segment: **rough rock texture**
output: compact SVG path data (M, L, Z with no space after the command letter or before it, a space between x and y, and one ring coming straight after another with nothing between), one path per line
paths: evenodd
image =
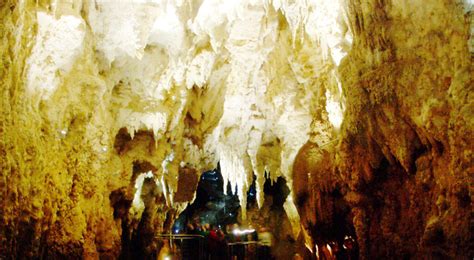
M294 236L290 220L283 206L289 193L289 189L283 178L278 178L276 182L267 181L264 186L265 196L263 205L259 208L256 202L249 203L247 220L250 226L254 228L258 231L263 227L269 229L273 236L271 254L278 259L291 259L295 253L302 251L300 247L304 247L302 243L297 242Z
M472 156L473 114L473 102L472 98L473 82L472 54L468 49L469 26L465 23L469 17L458 3L448 1L412 2L408 5L383 1L353 1L349 10L354 40L351 51L338 68L346 100L346 110L339 143L324 147L309 143L302 147L295 163L294 176L294 187L303 223L317 240L328 236L322 226L345 224L347 234L354 230L359 243L361 256L367 258L393 257L398 258L447 258L468 259L472 257L472 188L473 160ZM344 211L348 205L351 209L347 219L334 219L345 215L330 210ZM342 235L336 230L331 233L330 240ZM338 207L331 206L340 201L341 192L344 198ZM308 188L303 183L311 183Z
M471 225L473 154L473 133L472 2L451 0L414 1L354 0L274 1L87 1L12 1L0 2L0 82L1 86L0 143L1 190L0 257L132 257L150 255L157 246L153 239L154 234L168 229L176 215L192 200L199 172L213 168L220 162L223 177L235 187L243 207L242 218L246 216L246 192L256 175L258 206L264 206L265 173L273 180L283 177L291 191L283 206L296 240L300 230L308 248L327 239L338 239L347 233L356 236L362 257L449 257L472 258Z

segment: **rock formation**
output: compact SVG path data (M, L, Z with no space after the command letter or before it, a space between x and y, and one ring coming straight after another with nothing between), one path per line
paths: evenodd
M0 3L0 84L1 88L0 141L1 192L0 215L0 258L36 258L127 257L129 252L139 250L144 256L156 249L154 234L168 231L177 215L193 200L199 174L220 164L225 183L229 182L240 198L242 222L246 219L247 191L254 180L257 187L257 205L265 209L263 186L266 179L284 179L289 190L283 209L295 240L314 251L318 243L350 234L358 240L360 258L452 258L471 259L474 255L472 243L473 105L473 3L469 0L392 1L384 0L327 0L297 1L277 0L109 1L95 0L41 1L7 0Z

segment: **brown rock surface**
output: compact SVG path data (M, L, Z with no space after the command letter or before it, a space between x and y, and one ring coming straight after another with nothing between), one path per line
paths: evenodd
M468 259L472 256L472 210L473 138L473 102L472 98L473 82L472 60L465 40L466 32L466 18L454 2L444 1L426 4L429 8L420 8L411 4L402 12L399 3L386 4L382 1L367 1L363 4L351 5L351 23L355 30L353 48L339 68L347 101L347 107L339 143L328 150L309 143L303 146L295 162L294 171L294 187L296 196L300 198L299 207L303 225L310 229L315 237L324 236L324 230L318 229L318 225L337 224L333 221L325 222L326 215L335 216L333 205L339 196L326 194L336 191L343 194L343 202L351 208L350 218L344 222L355 230L360 249L360 255L364 258L445 258Z

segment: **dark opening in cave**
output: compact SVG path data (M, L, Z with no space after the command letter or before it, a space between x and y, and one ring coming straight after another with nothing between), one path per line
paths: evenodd
M223 190L223 179L219 167L211 171L204 172L200 178L196 193L196 197L193 203L186 208L175 222L173 226L172 233L178 233L185 232L188 223L210 224L211 226L224 227L229 224L237 223L240 210L240 206L238 196L232 193L230 183L227 183L227 194ZM283 210L283 205L289 193L289 189L286 185L286 181L280 176L275 183L267 179L264 185L264 190L265 196L272 196L272 201L271 208L277 210ZM255 178L247 193L247 208L256 207L256 198L257 194L255 180Z
M238 212L240 208L238 196L232 194L230 184L226 184L228 185L226 194L224 194L223 187L223 179L219 167L217 169L203 173L200 178L196 193L196 197L193 203L188 206L180 215L173 225L173 233L179 233L184 232L188 223L210 224L211 225L222 226L233 223L237 221ZM249 197L251 197L255 193L249 190Z
M273 245L285 243L294 243L295 239L289 239L287 235L279 237L283 229L288 229L289 223L284 211L283 205L289 193L289 189L284 179L280 177L275 181L266 180L264 187L265 204L261 207L268 208L264 218L256 219L254 215L260 215L257 203L257 194L255 178L247 193L247 220L242 223L241 218L241 210L238 196L232 193L231 185L227 183L227 193L223 189L223 179L219 168L203 173L200 178L197 188L195 200L183 211L174 223L170 234L163 234L163 241L171 242L169 246L177 250L180 259L195 259L192 257L203 258L197 251L198 245L184 240L194 235L203 236L205 255L210 254L212 259L230 259L232 255L239 259L243 257L250 259L259 258L270 259L270 247L262 244L262 234L271 234L276 241ZM213 252L210 239L214 231L221 232L222 237L221 244L223 251ZM286 227L281 222L278 227L274 227L277 223L265 223L265 218L286 219ZM286 254L293 254L292 250Z

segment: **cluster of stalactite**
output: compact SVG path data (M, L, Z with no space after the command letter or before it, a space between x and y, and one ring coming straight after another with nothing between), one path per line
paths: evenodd
M178 215L194 198L200 173L220 165L224 181L240 199L242 222L246 217L248 188L256 182L257 202L249 208L248 221L265 222L280 225L278 237L290 236L298 251L315 252L317 246L349 236L356 238L361 258L409 257L473 258L470 229L473 132L472 2L452 0L415 1L353 0L275 1L181 1L120 2L112 5L109 1L9 1L0 2L0 109L0 189L0 257L145 257L161 246L155 239L156 233L167 232ZM268 210L263 187L266 181L284 179L289 192L277 210L262 217L255 212Z

